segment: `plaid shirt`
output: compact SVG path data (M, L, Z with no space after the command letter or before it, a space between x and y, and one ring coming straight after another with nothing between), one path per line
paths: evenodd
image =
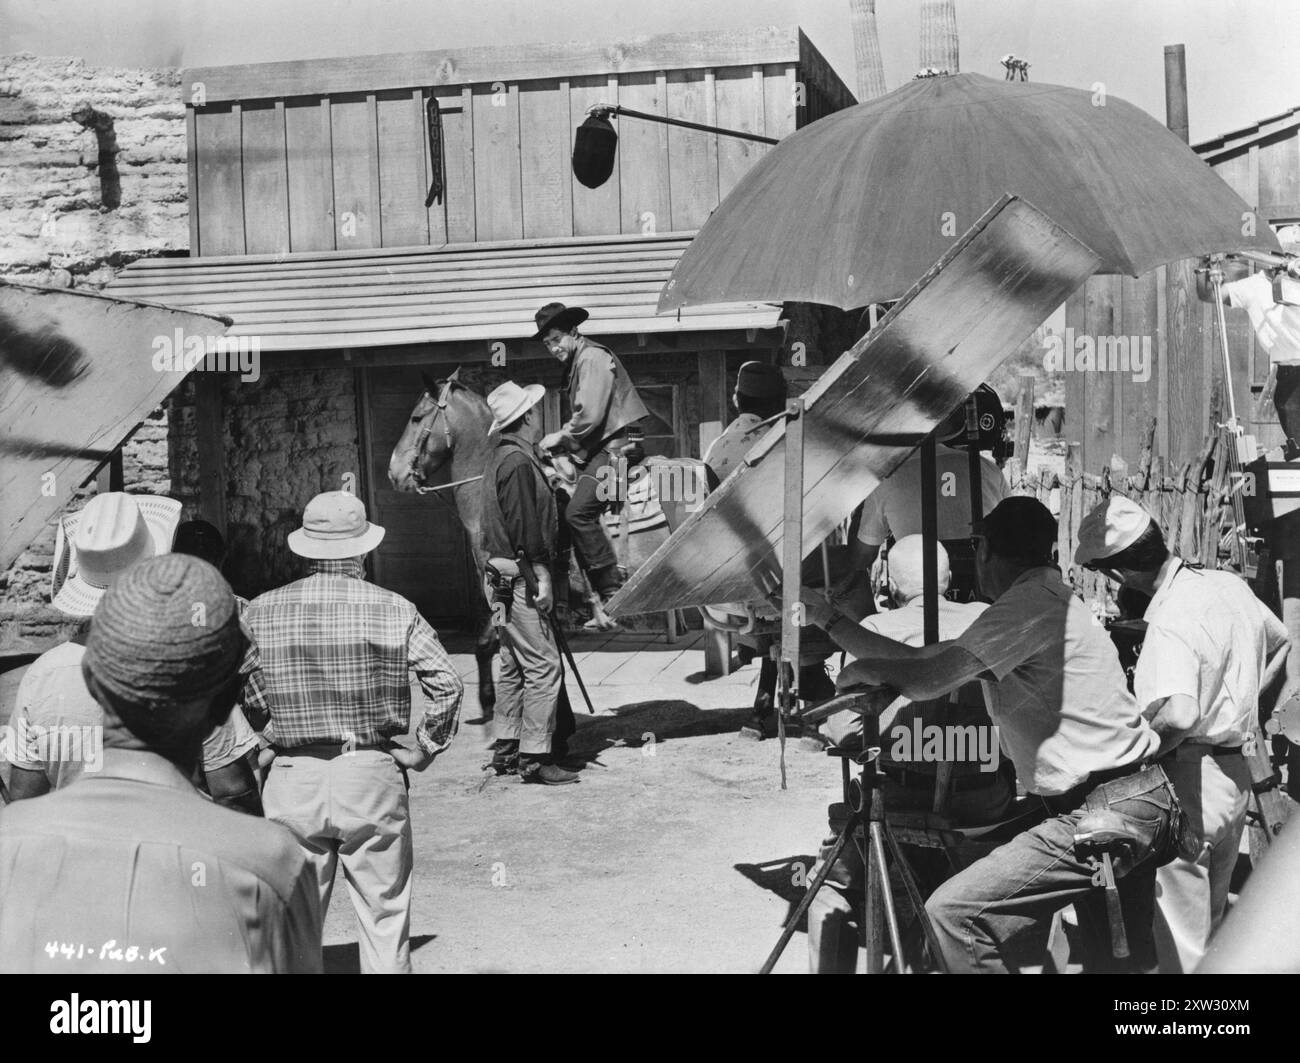
M249 606L245 617L257 641L271 718L264 734L276 746L285 750L315 742L350 743L357 747L378 746L410 729L411 704L408 669L413 669L426 698L425 714L416 731L416 741L426 753L437 754L447 747L457 730L463 687L434 631L407 599L365 581L361 559L312 561L312 575L257 597Z

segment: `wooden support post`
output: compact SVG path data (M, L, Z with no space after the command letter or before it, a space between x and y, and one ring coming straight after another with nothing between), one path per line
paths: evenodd
M1064 477L1060 489L1060 510L1058 518L1058 561L1063 572L1070 573L1073 567L1073 540L1083 516L1082 444L1070 443L1067 448ZM1081 583L1078 572L1074 572L1072 582L1076 590L1080 589Z
M224 536L226 532L226 473L221 386L222 374L202 372L195 375L195 423L199 489L199 511L202 517L218 528Z
M937 548L938 544L937 527L937 444L932 431L922 444L920 473L921 487L921 514L923 559L923 619L924 641L927 645L939 642L937 566Z
M792 698L798 695L797 681L801 635L799 620L803 610L796 608L800 600L803 547L802 522L803 516L804 442L803 399L793 399L788 402L785 443L785 462L783 546L783 582L782 659L793 667L795 679L790 694Z
M792 714L799 691L798 683L801 640L802 607L800 603L803 545L804 436L803 401L797 397L788 402L786 412L783 547L783 567L781 671L783 702L780 715L787 717ZM787 663L791 674L786 676Z
M702 459L706 446L705 439L711 442L721 434L728 420L728 396L726 386L726 357L723 351L710 350L697 352L697 362L699 381L699 432L701 444L700 455Z
M120 445L112 453L106 462L101 466L96 475L96 493L117 492L125 491L124 482L123 451Z
M1015 416L1014 463L1016 483L1023 479L1027 470L1034 421L1035 377L1029 373L1019 374L1020 390Z

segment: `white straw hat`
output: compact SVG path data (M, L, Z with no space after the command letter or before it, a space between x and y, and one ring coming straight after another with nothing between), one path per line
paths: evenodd
M385 534L385 528L368 522L364 505L358 497L345 490L320 493L310 500L304 510L302 527L290 533L287 538L289 549L301 557L320 560L350 558L366 554L378 546Z
M532 384L522 387L512 381L507 381L496 388L488 395L486 400L494 418L489 432L498 432L504 427L513 423L544 397L546 388L539 384Z
M169 552L182 507L181 501L159 496L107 492L93 497L79 513L62 517L57 528L51 580L52 605L73 616L89 617L93 614L104 592L118 575L140 560Z

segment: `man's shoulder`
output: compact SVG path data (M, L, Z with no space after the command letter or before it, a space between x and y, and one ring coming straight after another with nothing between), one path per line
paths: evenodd
M619 360L611 349L584 337L586 341L575 357L575 362L589 362L595 364L602 364L611 365Z
M1160 596L1154 607L1147 610L1148 627L1154 624L1175 628L1187 623L1222 620L1226 622L1238 619L1242 608L1258 601L1248 584L1239 576L1231 572L1182 567L1168 589L1168 593ZM1226 605L1236 606L1227 610Z
M108 800L97 780L85 775L77 783L42 796L12 803L0 811L0 845L37 843L37 852L42 841L77 849L79 841L102 848L154 845L182 847L187 854L241 868L269 884L287 901L306 859L290 831L279 823L226 808L197 794L116 779L117 791ZM146 827L138 832L123 828L132 817L125 814L129 805L149 813Z
M61 643L44 652L29 665L26 672L28 676L39 676L70 667L79 667L85 652L84 644L69 641Z

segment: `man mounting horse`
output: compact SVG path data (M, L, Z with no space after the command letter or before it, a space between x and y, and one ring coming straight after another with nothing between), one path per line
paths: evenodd
M565 367L562 388L569 396L570 416L560 429L541 438L541 450L567 453L577 465L577 481L563 512L580 565L595 592L606 602L621 588L624 578L600 518L610 500L601 498L598 490L602 471L626 451L629 429L649 414L627 372L613 352L578 333L577 326L589 317L587 310L556 302L546 304L534 315L538 328L534 336Z

